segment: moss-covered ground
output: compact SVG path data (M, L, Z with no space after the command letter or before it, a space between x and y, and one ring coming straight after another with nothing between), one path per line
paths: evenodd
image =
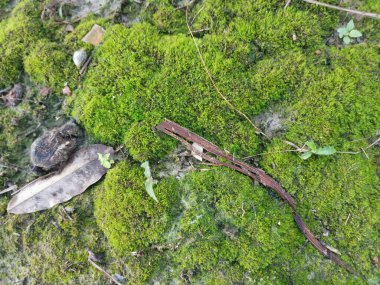
M30 144L43 131L72 117L85 129L90 141L116 146L123 145L128 157L117 163L99 183L71 201L47 211L18 216L6 214L6 206L11 194L0 195L0 284L109 284L109 279L89 264L87 258L89 249L99 257L99 264L110 273L122 275L128 284L379 284L379 145L368 146L380 136L380 52L380 21L368 18L359 19L337 11L308 4L300 0L294 1L284 10L285 0L196 0L187 10L180 7L190 1L125 1L118 15L102 18L94 14L73 23L73 31L69 32L57 15L48 19L48 1L22 0L11 10L12 1L0 0L0 90L19 82L24 84L25 93L22 103L15 107L5 107L0 98L0 190L14 183L21 185L34 178L28 157ZM352 266L357 275L349 273L318 253L297 228L290 209L273 193L242 175L227 169L197 163L182 179L170 177L161 178L154 187L159 203L150 198L144 188L145 178L140 163L149 160L156 179L166 156L174 152L177 142L153 128L166 117L204 137L235 156L257 165L277 180L295 198L299 212L313 233L327 245L339 251L341 259ZM219 95L205 70L196 47L204 59L206 67L220 91L236 109L243 113L267 134L269 125L259 119L264 112L280 118L275 135L268 138L261 135ZM320 146L334 146L339 152L330 156L313 156L303 161L287 142L301 146L310 139ZM363 37L345 46L336 33L337 28L347 23L352 18ZM81 76L72 61L72 53L81 47L94 57L85 75ZM379 0L341 1L324 1L370 12L380 13ZM107 29L103 43L96 48L80 40L96 23ZM65 97L61 91L66 84L73 93ZM39 92L44 86L52 89L49 95ZM194 33L194 42L188 31L186 19Z

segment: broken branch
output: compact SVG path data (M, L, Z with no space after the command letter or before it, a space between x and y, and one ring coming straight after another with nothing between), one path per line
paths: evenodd
M205 160L210 162L216 166L224 166L244 174L250 177L265 186L273 190L292 208L294 220L303 234L318 251L341 267L352 273L354 273L351 267L342 261L338 256L319 241L309 229L296 212L296 203L293 197L285 191L279 183L260 169L243 162L230 155L225 153L216 146L210 142L181 126L169 120L166 120L156 127L156 128L178 140L188 148L188 150L196 155L201 157ZM202 147L204 151L203 152L193 146L194 143ZM216 157L220 157L230 162L230 163L221 161Z

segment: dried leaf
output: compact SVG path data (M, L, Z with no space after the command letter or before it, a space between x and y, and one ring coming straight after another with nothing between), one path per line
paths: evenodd
M105 32L104 28L96 24L92 27L92 28L82 39L84 42L97 46L101 43Z
M66 166L58 173L54 173L46 177L40 178L21 188L19 193L12 198L9 203L7 208L8 212L16 214L30 213L47 209L52 207L57 204L65 202L69 200L73 197L82 193L91 185L98 181L108 170L100 164L97 153L114 153L113 148L98 144L84 147L78 150Z

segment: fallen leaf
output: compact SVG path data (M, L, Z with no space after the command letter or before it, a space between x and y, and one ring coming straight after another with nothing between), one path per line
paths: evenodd
M108 170L99 163L97 152L113 154L114 150L110 147L98 144L84 147L78 150L66 166L59 172L37 179L20 189L20 192L11 199L7 207L8 212L16 214L30 213L47 209L52 207L57 204L65 202L85 191L91 185L98 181Z
M92 28L82 39L84 42L97 46L101 43L105 32L104 28L96 24L92 27Z

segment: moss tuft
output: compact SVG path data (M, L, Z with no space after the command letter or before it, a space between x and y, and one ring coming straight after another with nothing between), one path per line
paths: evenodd
M45 34L40 18L40 13L42 9L42 5L40 1L23 0L13 10L9 18L0 23L0 88L8 86L18 81L23 70L22 62L24 54L28 52L30 46Z
M162 242L162 234L170 227L170 223L178 210L175 206L178 201L179 196L176 187L177 183L175 179L165 180L155 187L155 193L159 203L155 202L147 193L144 186L145 178L143 174L143 169L126 162L121 162L114 168L109 171L102 187L98 189L98 193L95 203L95 216L99 225L103 230L108 238L110 243L119 255L129 254L133 251L145 250L151 246Z
M71 55L67 53L63 46L54 42L50 42L46 38L37 42L30 51L30 52L24 59L25 70L29 75L31 79L36 83L47 86L57 91L61 90L66 82L69 86L74 81L75 67L71 59Z

